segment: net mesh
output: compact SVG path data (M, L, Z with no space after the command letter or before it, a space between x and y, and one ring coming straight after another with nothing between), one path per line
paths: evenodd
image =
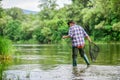
M97 59L98 54L100 50L99 48L95 43L91 42L89 44L89 52L91 60L94 61Z

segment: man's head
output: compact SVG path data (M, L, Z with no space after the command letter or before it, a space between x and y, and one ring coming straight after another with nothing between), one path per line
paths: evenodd
M68 23L68 26L72 27L71 26L75 25L75 23L72 19L71 21L68 21L67 25Z

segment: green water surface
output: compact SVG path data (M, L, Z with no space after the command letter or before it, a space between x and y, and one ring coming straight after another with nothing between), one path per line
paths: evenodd
M52 70L57 67L61 65L67 65L71 66L72 64L72 60L71 55L72 55L71 51L71 46L69 45L64 46L66 45L48 44L41 45L37 44L15 44L16 50L15 55L13 55L13 60L3 61L1 61L0 66L0 76L1 80L7 80L6 76L9 74L5 74L4 71L7 71L11 74L15 73L15 74L21 70L25 71L27 70L29 71L36 68L42 70ZM114 66L120 66L120 44L119 44L113 43L115 44L96 44L99 46L100 50L99 54L97 58L96 62L92 62L90 58L88 50L88 46L86 45L85 51L91 63L91 65L97 65ZM80 64L84 65L85 63L82 58L78 54L78 64ZM11 79L8 80L19 80L18 76L17 78L16 78L12 76L11 75ZM10 72L9 71L9 70L13 70L13 72ZM25 80L30 80L28 79L22 79ZM50 80L48 79L43 79L46 80ZM35 79L30 79L33 80ZM22 80L21 78L20 80Z

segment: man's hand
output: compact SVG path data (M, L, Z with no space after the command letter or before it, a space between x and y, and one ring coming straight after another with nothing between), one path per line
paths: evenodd
M61 37L64 39L67 37L65 36Z
M61 38L65 39L66 38L70 38L70 36L66 35L68 36L64 36Z

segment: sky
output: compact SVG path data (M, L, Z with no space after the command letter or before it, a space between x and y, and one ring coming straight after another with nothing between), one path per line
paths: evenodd
M19 7L20 8L33 11L40 11L40 8L38 8L39 3L40 5L40 0L2 0L1 4L2 2L2 7L5 8ZM65 3L66 4L70 4L71 2L71 0L57 0L57 5L58 3L59 7L63 7Z

